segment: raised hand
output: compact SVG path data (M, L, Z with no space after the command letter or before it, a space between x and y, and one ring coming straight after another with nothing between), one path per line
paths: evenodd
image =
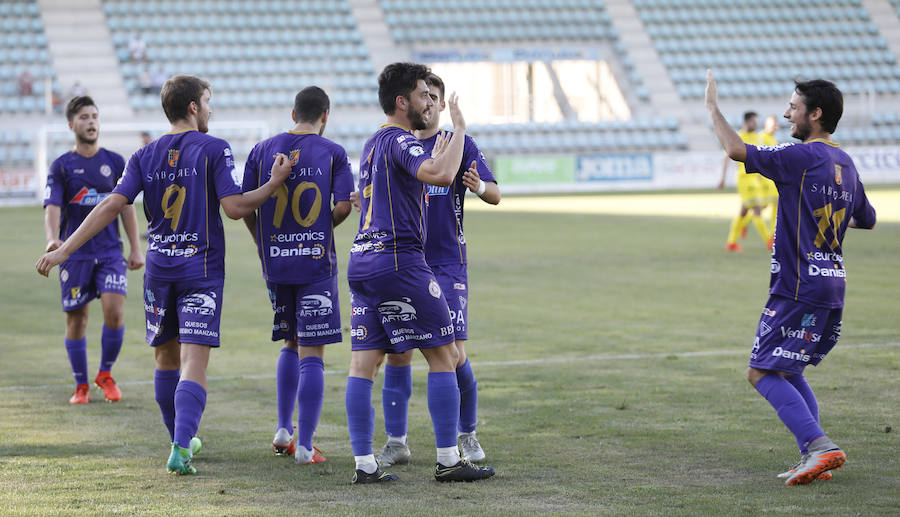
M459 107L457 92L450 93L448 100L448 104L452 123L455 131L464 131L466 128L466 124L462 113Z
M481 182L480 175L478 174L476 161L473 160L468 169L464 172L463 177L463 183L467 188L473 192L477 192L480 186Z

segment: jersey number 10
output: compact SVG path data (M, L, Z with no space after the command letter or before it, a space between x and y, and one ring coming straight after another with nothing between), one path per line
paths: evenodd
M282 185L271 197L276 199L273 222L274 228L281 228L285 212L290 198L291 210L295 221L302 227L309 227L313 225L319 217L322 206L322 193L316 184L312 182L301 182L294 190L291 196L286 185ZM312 188L315 192L315 198L305 217L301 215L300 200L303 193Z

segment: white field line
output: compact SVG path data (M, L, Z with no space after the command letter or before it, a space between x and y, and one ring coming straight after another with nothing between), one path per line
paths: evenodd
M749 354L749 347L740 349L712 350L691 352L642 354L620 354L559 357L550 357L538 359L502 361L488 361L473 363L473 367L495 367L558 364L592 361L608 361L654 359L665 359L671 357L683 358ZM270 374L258 375L216 376L207 377L209 382L241 380L274 380L276 375ZM54 389L71 387L71 383L65 384L0 386L0 391ZM900 347L900 341L891 343L848 345L839 345L838 349L890 348ZM153 379L144 381L131 381L119 382L119 386L130 386L153 385ZM348 369L340 370L326 370L325 375L347 375ZM427 365L417 365L412 368L418 371L427 370Z

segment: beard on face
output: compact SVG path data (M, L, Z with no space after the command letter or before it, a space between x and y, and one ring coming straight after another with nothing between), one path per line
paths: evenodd
M87 135L87 130L80 133L76 133L76 138L78 142L86 144L92 144L96 143L99 137L99 130L95 132L93 137Z
M794 124L794 129L792 132L792 136L802 141L804 141L808 138L811 133L811 129L808 117L807 115L802 122L798 122Z
M420 111L415 111L411 106L408 114L413 130L423 130L427 129L427 124L424 118L424 110Z

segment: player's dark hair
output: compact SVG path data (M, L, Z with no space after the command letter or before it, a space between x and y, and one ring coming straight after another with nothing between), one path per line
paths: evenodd
M418 80L427 80L430 70L426 65L404 62L388 64L378 77L378 96L381 107L386 115L393 115L396 109L396 96L402 96L409 100L411 92L416 88Z
M431 72L426 79L426 83L429 87L430 90L433 87L439 90L439 100L443 101L445 94L445 86L441 78L437 75Z
M744 113L743 118L744 122L746 122L753 118L759 117L757 113L753 111L748 111Z
M843 95L833 82L821 79L803 81L795 80L795 92L801 96L806 107L807 113L821 107L822 113L820 121L823 131L830 133L834 132L843 112Z
M77 96L72 98L67 105L65 112L67 121L71 122L76 114L85 106L92 106L96 107L96 105L90 96Z
M211 90L210 83L196 76L184 75L177 75L168 79L164 84L160 92L162 106L168 120L174 122L187 118L189 105L192 101L200 105L200 100L205 90Z
M325 91L316 86L308 86L296 94L294 105L294 111L298 122L313 123L319 120L323 114L330 109L330 101L328 96Z

